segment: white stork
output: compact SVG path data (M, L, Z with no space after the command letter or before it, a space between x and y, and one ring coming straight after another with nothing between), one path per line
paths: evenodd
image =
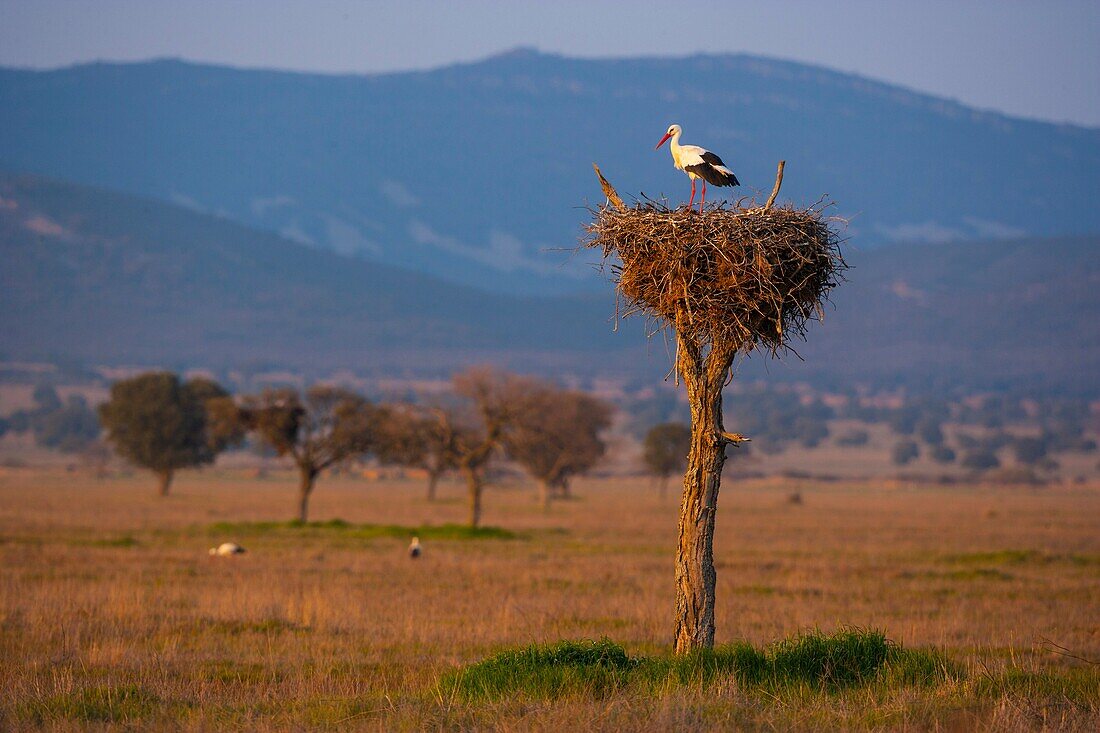
M686 172L692 183L691 197L688 205L690 209L696 193L696 179L703 179L700 213L702 213L705 201L706 186L708 182L716 186L736 186L740 185L738 180L717 155L701 147L692 145L680 145L679 140L682 130L678 124L672 124L655 148L657 149L671 138L670 149L674 161L675 167Z
M410 558L415 559L421 555L422 549L418 537L413 537L408 549Z
M216 557L227 557L246 553L248 551L238 544L231 542L226 542L209 549L209 555Z

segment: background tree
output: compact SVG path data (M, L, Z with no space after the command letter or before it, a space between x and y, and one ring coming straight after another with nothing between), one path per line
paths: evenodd
M961 466L977 471L983 471L994 468L1000 467L1000 461L995 452L988 448L980 447L965 451L963 456L960 462Z
M1048 445L1044 437L1021 437L1014 440L1011 445L1016 461L1024 465L1030 466L1039 464L1048 454Z
M36 444L67 453L77 453L96 440L101 432L100 422L95 412L89 407L85 398L79 395L72 395L66 401L64 405L36 418L33 426Z
M945 445L936 445L931 448L930 454L933 460L938 463L945 464L956 461L956 452L951 448Z
M232 397L225 393L219 394L208 393L204 401L207 416L206 437L208 445L216 454L233 447L237 447L243 444L247 436L247 426L243 420L240 409Z
M896 465L905 465L918 458L920 453L918 444L912 440L901 440L895 444L891 454L892 460Z
M867 445L870 441L870 436L867 430L859 429L852 429L835 438L836 445L846 447L855 447Z
M326 385L317 385L308 389L303 396L293 389L274 389L243 399L239 414L240 423L275 450L278 455L291 457L299 471L299 495L298 518L303 523L308 521L308 505L318 474L338 463L363 454L371 448L377 412L367 400L354 392Z
M690 426L676 421L653 426L644 437L643 459L647 468L652 475L657 477L660 495L662 499L666 497L668 480L671 475L683 472L686 468L688 451L690 447L691 433Z
M35 387L32 396L36 411L45 414L61 408L63 404L56 390L52 385L41 384Z
M216 454L207 437L207 417L204 401L209 395L210 380L182 383L177 375L169 372L151 372L114 383L111 388L110 399L99 408L100 420L107 433L107 439L119 455L135 465L152 471L158 476L160 495L167 496L175 472L180 469L212 463Z
M454 431L445 427L447 421L441 421L439 416L428 410L410 405L393 405L386 408L385 417L379 421L374 452L382 463L422 469L428 473L427 492L427 501L435 501L438 481L446 472L458 469Z
M935 417L925 417L918 422L915 429L917 434L924 442L930 446L941 446L944 442L944 436L940 422Z
M537 381L479 366L455 375L452 380L456 395L468 401L464 408L439 410L437 414L441 429L454 446L456 463L466 482L469 505L469 525L474 528L480 525L482 509L482 496L486 478L486 470L495 453L502 445L508 431L525 408L525 404L537 386Z
M533 384L529 393L516 402L521 406L504 438L504 445L508 455L526 470L538 483L540 504L548 510L553 490L567 496L571 479L592 469L607 451L600 434L611 425L612 407L587 393L561 389L549 383Z

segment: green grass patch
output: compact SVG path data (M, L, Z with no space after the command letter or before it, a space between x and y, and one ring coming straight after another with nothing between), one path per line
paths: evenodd
M354 524L338 519L304 523L298 520L283 522L221 522L208 525L204 531L209 535L223 536L228 535L241 537L265 535L305 537L337 537L355 539L399 538L406 539L415 536L425 540L480 540L487 539L506 540L520 538L517 533L499 527L470 527L465 525L451 524L415 526L364 524Z
M116 537L73 541L71 544L79 546L114 548L132 548L137 547L141 544L136 538L131 535L124 535Z
M504 652L444 676L439 685L442 695L454 694L466 700L491 700L515 695L533 699L551 699L570 696L590 698L604 696L629 687L655 694L685 686L704 688L717 683L734 681L749 691L778 692L809 689L828 692L861 685L926 686L961 677L961 671L933 652L902 649L877 631L845 630L830 634L815 631L788 638L760 650L744 641L682 656L630 657L620 646L605 638L599 641L564 641L549 645L534 645Z
M600 698L625 685L629 680L630 674L641 662L627 655L623 648L606 639L598 641L564 641L549 645L533 645L516 650L508 650L444 677L440 685L445 692L453 691L467 699L494 699L517 693L540 699L551 699L571 694Z
M986 568L980 567L976 568L961 569L942 574L942 577L953 580L971 581L976 580L997 580L1002 581L1015 579L1012 574L993 568Z
M54 696L40 700L28 701L23 704L19 714L23 719L39 724L54 720L62 719L106 723L132 723L144 721L157 716L170 715L174 716L185 711L186 705L167 702L142 686L134 685L125 685L116 687L104 686L81 689L68 694Z

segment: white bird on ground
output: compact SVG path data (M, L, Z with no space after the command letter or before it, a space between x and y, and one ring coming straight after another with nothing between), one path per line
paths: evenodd
M413 537L408 549L410 558L415 559L421 555L422 549L418 537Z
M706 186L708 182L716 186L736 186L741 185L733 172L726 167L719 156L701 147L692 145L680 145L679 141L682 130L678 124L672 124L655 148L657 149L671 138L670 149L676 168L685 171L691 180L692 188L688 208L692 205L696 191L696 179L703 179L700 213L702 213L705 201Z
M209 555L219 557L225 557L247 553L247 550L238 544L231 542L226 542L209 549Z

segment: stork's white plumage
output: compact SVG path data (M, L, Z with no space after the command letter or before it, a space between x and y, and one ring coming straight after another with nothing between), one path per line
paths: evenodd
M697 179L703 179L700 213L702 213L705 201L706 187L707 182L717 186L734 186L741 185L732 171L728 169L717 155L701 147L692 145L680 145L679 141L682 130L678 124L672 124L655 148L655 150L671 138L670 149L676 168L685 171L692 183L691 197L688 204L689 209L694 200Z
M210 549L208 553L212 556L221 557L227 557L247 553L246 549L238 544L231 542L226 542Z
M422 549L418 537L413 537L408 550L410 558L415 559L421 555Z

